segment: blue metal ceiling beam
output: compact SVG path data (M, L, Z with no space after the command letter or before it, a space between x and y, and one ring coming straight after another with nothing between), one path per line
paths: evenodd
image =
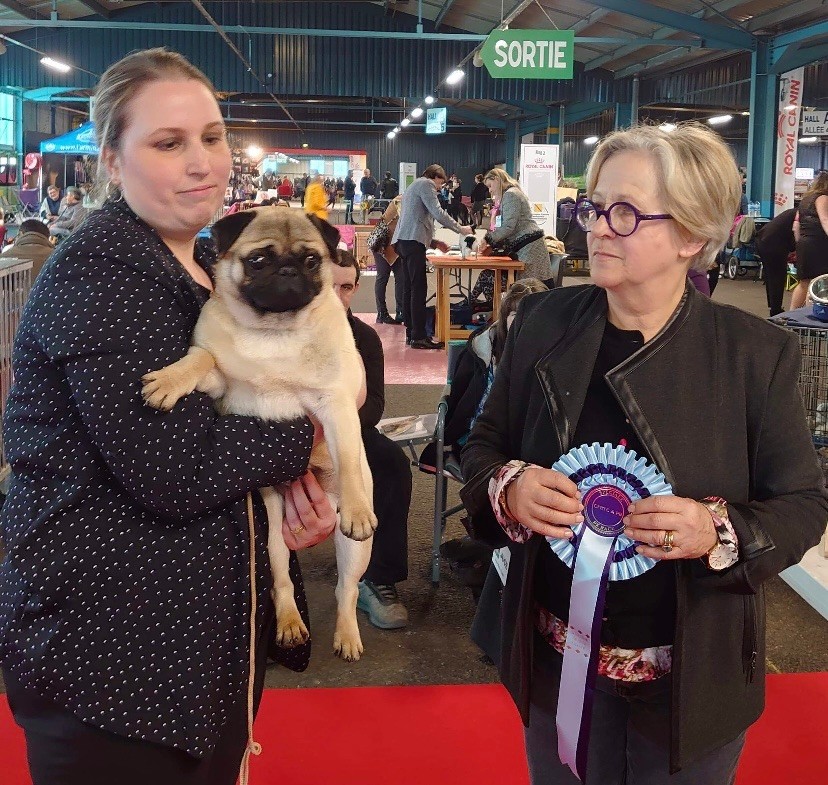
M728 27L702 20L690 15L673 11L639 0L592 0L594 5L630 16L697 35L704 40L707 48L742 49L753 50L756 46L756 37L741 29Z
M15 0L3 0L0 3L0 7L4 7L29 20L39 20L47 18L36 11L25 6ZM17 20L9 20L9 23L17 24Z
M112 12L95 0L78 0L79 3L87 8L94 13L106 19L110 19Z
M773 26L781 22L793 21L800 16L824 6L824 0L800 0L797 2L790 2L782 7L769 12L752 17L746 24L747 29L751 32Z
M819 36L828 36L828 20L827 20L776 36L773 40L773 44L774 48L793 43L801 42Z
M625 47L587 61L584 67L586 71L592 70L612 61L633 53L642 47L634 45ZM656 44L660 40L667 39L676 32L675 28L670 26L663 26L652 33L653 45L668 45L666 44ZM724 0L724 2L715 3L714 9L720 12L724 12L736 6L744 4L744 0ZM692 16L703 20L713 12L706 8L693 13Z
M690 48L686 46L684 42L676 42L676 46L674 50L657 55L642 62L636 63L621 70L614 72L615 79L621 79L638 74L645 70L670 61L690 52Z
M590 102L579 102L565 105L565 121L567 125L579 122L595 116L612 107L613 106L604 103Z
M822 60L828 59L828 43L820 42L808 46L804 44L794 43L781 48L773 48L771 73L778 74Z
M449 118L453 113L458 117L464 118L476 123L486 128L492 128L505 129L506 125L505 121L492 118L480 113L469 110L448 105L447 107Z
M454 4L455 0L445 0L437 16L434 21L434 29L436 30L439 28L445 17L449 12Z
M502 103L515 107L531 115L546 116L548 108L546 104L536 103L518 100L516 99L510 99L507 101L502 101Z

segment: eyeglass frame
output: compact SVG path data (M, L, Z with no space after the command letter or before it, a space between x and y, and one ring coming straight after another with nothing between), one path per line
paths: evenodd
M622 237L628 237L635 233L642 221L670 219L675 221L674 216L667 214L649 214L641 213L635 206L628 202L624 201L615 202L604 209L599 209L597 205L590 199L586 197L580 197L576 202L573 211L573 215L579 227L586 232L591 232L593 228L584 226L578 215L578 209L580 205L585 203L590 204L595 211L596 215L596 224L599 217L604 217L610 230L616 235ZM615 230L610 221L609 214L614 207L619 205L623 205L630 208L635 216L636 220L634 227L629 233L624 234Z

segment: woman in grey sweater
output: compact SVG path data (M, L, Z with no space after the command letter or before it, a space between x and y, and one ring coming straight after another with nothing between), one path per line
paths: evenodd
M532 218L529 202L516 181L502 168L494 168L485 175L484 180L496 205L490 229L478 244L478 250L482 255L501 248L525 264L525 269L516 276L519 278L534 278L545 280L552 277L550 258L544 242L542 230ZM473 298L482 292L491 300L493 288L493 271L485 270L480 276L473 292Z

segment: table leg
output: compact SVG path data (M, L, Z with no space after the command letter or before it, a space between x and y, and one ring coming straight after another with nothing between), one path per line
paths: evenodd
M495 268L494 273L493 305L492 322L496 323L499 316L501 300L503 295L501 280L502 271Z
M443 336L446 330L444 319L445 319L443 305L443 301L448 299L444 274L444 269L437 267L436 274L435 322L435 341L445 340Z

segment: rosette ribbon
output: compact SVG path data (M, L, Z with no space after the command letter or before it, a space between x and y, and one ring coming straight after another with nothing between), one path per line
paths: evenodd
M584 522L573 528L575 536L571 540L546 538L552 550L573 572L569 617L556 716L559 758L581 781L585 781L589 738L602 621L608 581L622 580L637 577L653 567L656 561L635 552L636 543L623 533L623 520L631 503L650 496L672 494L672 489L662 473L644 458L622 446L595 443L571 449L552 466L577 484L582 496Z

